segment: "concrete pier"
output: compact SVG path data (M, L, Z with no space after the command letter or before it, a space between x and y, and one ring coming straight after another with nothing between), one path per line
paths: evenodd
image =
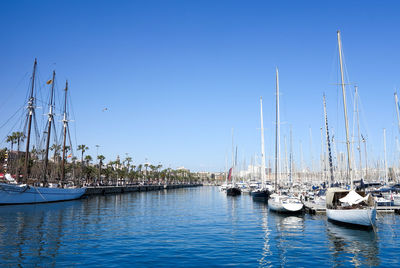
M142 185L120 186L93 186L87 187L86 191L85 196L98 195L114 194L118 194L132 192L154 191L168 189L186 188L191 187L195 187L202 186L202 184L170 184L166 185Z

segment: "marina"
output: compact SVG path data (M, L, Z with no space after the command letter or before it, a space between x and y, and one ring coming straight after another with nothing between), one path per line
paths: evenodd
M400 2L325 2L233 1L67 1L61 0L51 5L41 1L6 1L2 5L0 20L4 41L0 43L4 55L0 67L0 267L359 267L398 267L400 262L400 125L398 35Z
M34 205L4 206L0 207L0 260L3 265L11 265L17 262L22 266L38 265L43 266L80 266L95 267L99 265L114 267L127 265L168 267L174 265L185 267L224 266L237 265L243 267L274 266L301 267L320 266L397 266L398 260L400 225L400 216L395 214L378 214L376 232L342 227L327 221L325 215L318 214L286 215L270 212L265 202L254 202L250 195L242 195L228 198L214 186L197 187L145 192L139 192L114 195L96 195L84 199L67 202Z

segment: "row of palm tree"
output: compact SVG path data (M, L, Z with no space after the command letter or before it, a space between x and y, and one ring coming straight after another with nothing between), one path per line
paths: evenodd
M65 167L66 177L68 181L73 182L78 185L101 185L154 184L179 183L199 182L199 178L196 174L184 169L178 170L174 170L170 168L163 169L162 164L154 165L147 163L134 165L132 157L127 156L122 162L118 156L116 160L111 160L106 163L106 158L103 154L96 157L96 163L93 163L94 159L91 155L84 155L89 150L88 146L82 144L77 146L77 151L80 152L80 161L75 157L67 157ZM48 164L49 182L57 182L61 176L61 155L62 151L60 145L54 144L50 148L53 154ZM41 180L44 174L44 150L39 150L33 147L30 153L29 166L31 177ZM20 143L25 138L22 134L10 135L9 141L12 148L13 144L18 144L18 153ZM19 156L19 162L14 164L18 168L22 168L24 161L24 155ZM0 151L0 164L4 163L6 148ZM12 172L8 167L7 171L13 174L19 174L15 168ZM5 171L3 165L0 168L0 173ZM67 156L71 148L66 146Z

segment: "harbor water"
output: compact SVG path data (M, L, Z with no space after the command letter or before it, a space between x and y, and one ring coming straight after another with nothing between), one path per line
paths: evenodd
M222 266L255 267L274 267L279 266L294 267L371 266L397 266L400 261L400 216L393 214L378 214L376 231L355 230L328 222L325 215L317 215L285 216L268 211L267 205L261 202L254 202L248 194L229 198L215 186L200 187L155 191L151 192L139 192L105 196L94 196L80 200L58 203L30 205L4 206L0 207L0 266L46 267L59 266L101 266L112 267L125 266L148 267L217 267Z

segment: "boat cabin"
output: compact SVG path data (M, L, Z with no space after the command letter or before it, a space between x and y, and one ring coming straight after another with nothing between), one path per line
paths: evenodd
M352 191L339 188L329 188L326 193L326 209L336 209L340 208L347 209L358 207L369 206L374 206L374 200L372 196L367 194L363 191Z

